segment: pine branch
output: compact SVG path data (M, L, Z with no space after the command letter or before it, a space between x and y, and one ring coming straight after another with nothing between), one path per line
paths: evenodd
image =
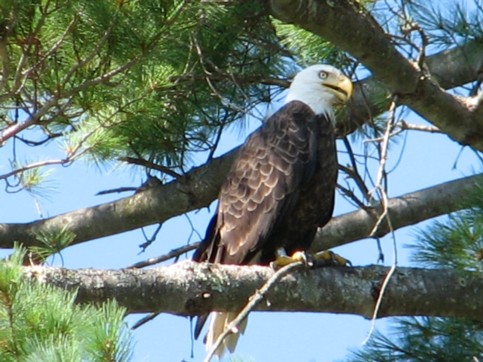
M446 133L452 138L463 145L469 145L483 152L483 119L470 109L465 101L444 91L433 78L431 74L427 74L418 68L417 64L405 58L395 47L391 42L390 38L371 16L357 3L349 0L333 2L306 0L293 1L289 0L271 0L271 14L285 22L296 24L313 33L320 36L336 45L341 49L348 52L360 60L388 90L392 94L397 94L401 104L407 105ZM483 63L480 59L480 70Z
M270 268L257 266L246 267L208 264L186 261L169 266L146 270L98 270L90 269L72 270L48 267L24 267L25 278L71 290L78 289L77 303L95 303L113 298L130 313L161 312L182 315L199 315L213 310L226 311L236 311L241 309L247 301L275 272ZM281 279L265 296L265 302L258 304L255 310L323 312L356 314L366 317L370 316L388 268L380 266L367 266L354 268L330 267L297 271ZM402 268L396 270L385 292L378 317L417 315L462 317L480 320L483 315L483 280L475 273L457 274L450 270Z

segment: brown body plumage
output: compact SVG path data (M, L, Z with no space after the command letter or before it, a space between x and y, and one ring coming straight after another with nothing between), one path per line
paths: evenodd
M339 100L347 100L352 90L351 82L335 68L323 65L316 65L308 68L297 75L291 86L286 104L249 137L236 158L220 191L217 212L208 226L205 238L195 253L193 260L203 262L244 265L255 264L266 265L275 259L276 250L283 248L289 256L296 251L303 251L309 248L318 227L325 225L332 216L338 165L335 144L332 104ZM234 313L215 313L207 338L207 346L213 344L217 337L234 317ZM232 351L238 337L236 332L218 350L219 356L226 347ZM207 317L202 315L198 320L195 332L196 338Z
M218 210L209 226L203 245L195 252L194 260L228 264L260 264L265 265L274 260L276 249L283 247L289 255L298 250L305 250L309 247L318 227L325 225L331 217L334 203L334 192L337 174L337 162L332 121L325 115L317 115L305 104L299 101L292 101L284 106L259 129L251 135L240 151L220 191Z

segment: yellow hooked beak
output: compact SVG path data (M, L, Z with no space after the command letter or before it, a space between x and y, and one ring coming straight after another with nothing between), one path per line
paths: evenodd
M340 74L339 76L330 76L321 84L330 90L341 102L347 102L352 95L353 87L352 83L350 79L344 75Z

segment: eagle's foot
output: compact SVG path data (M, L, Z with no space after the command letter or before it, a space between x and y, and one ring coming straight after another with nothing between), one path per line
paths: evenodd
M291 256L286 255L285 253L281 254L282 253L277 253L277 257L274 261L270 263L270 266L274 269L279 269L283 267L297 262L301 262L307 265L309 265L308 257L307 256L305 252L301 251L297 251Z
M312 255L312 259L315 267L326 266L352 266L352 263L348 260L337 254L329 250L325 250Z

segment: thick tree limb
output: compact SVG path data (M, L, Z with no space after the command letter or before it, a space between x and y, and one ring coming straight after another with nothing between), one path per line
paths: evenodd
M233 150L222 157L215 159L207 165L196 168L177 180L166 184L146 189L131 196L112 202L74 211L49 218L27 223L16 223L0 224L0 248L12 248L15 242L22 243L25 247L42 245L34 236L43 230L58 229L66 227L75 234L72 245L98 238L136 229L144 226L163 222L172 217L209 205L217 196L221 183L225 178L237 150Z
M397 229L452 212L463 208L465 201L471 202L467 197L483 184L483 173L449 182L394 198L389 199L387 207L392 226ZM311 248L314 252L345 244L368 237L373 229L381 212L381 206L368 211L362 209L333 218L328 224L318 231ZM391 231L386 220L383 220L375 231L373 237L382 237Z
M162 312L183 315L198 315L212 310L227 311L238 311L253 293L275 273L271 268L254 266L250 267L205 264L186 261L171 266L148 270L95 270L89 269L79 270L45 267L25 267L25 275L29 279L72 290L78 289L77 301L83 303L94 303L114 298L131 313L150 312ZM371 316L380 287L388 268L379 266L353 268L333 267L298 271L283 278L267 293L266 302L259 304L257 310L323 312L357 314L367 317ZM413 315L450 316L481 319L483 315L483 278L472 273L458 275L449 270L437 270L409 268L398 268L393 276L385 293L379 316L406 316Z
M444 89L451 89L476 80L483 74L483 40L478 41L471 41L465 44L433 55L426 58L427 67L434 80ZM347 134L352 132L372 118L386 111L389 107L391 98L386 86L372 76L369 77L360 81L355 83L354 93L350 103L349 110L338 123L338 130L340 134Z
M387 88L392 94L398 94L401 103L409 106L416 112L437 126L455 140L464 145L469 145L483 152L483 117L478 113L473 112L466 102L444 91L433 78L431 74L427 74L418 68L416 64L405 58L392 44L390 38L371 16L357 3L349 0L333 1L298 0L271 0L271 11L274 16L285 22L296 24L326 39L359 59Z
M40 244L33 236L36 232L50 228L61 228L67 225L76 236L71 245L108 235L130 230L154 223L159 223L179 214L208 205L216 197L219 185L223 180L232 160L235 150L226 155L214 160L212 164L196 168L181 180L148 189L118 201L72 212L47 219L24 224L0 224L0 247L11 248L14 242L20 242L26 247ZM461 202L467 194L483 183L483 175L479 174L446 183L395 198L389 199L389 215L395 229L416 223L434 217L459 210L465 207ZM312 249L319 250L347 243L368 237L377 219L378 212L376 208L372 215L362 209L358 211L334 218L317 235ZM374 236L382 236L389 231L386 223L382 223Z

